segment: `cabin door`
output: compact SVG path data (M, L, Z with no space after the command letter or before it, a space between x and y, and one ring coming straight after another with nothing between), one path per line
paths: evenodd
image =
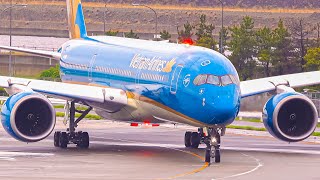
M176 94L178 87L178 82L181 72L183 68L183 65L178 65L175 69L173 74L172 77L171 82L170 91L172 94Z
M97 55L98 54L94 54L90 62L89 68L88 71L88 79L90 84L93 80L93 73L95 69L95 67L94 67Z

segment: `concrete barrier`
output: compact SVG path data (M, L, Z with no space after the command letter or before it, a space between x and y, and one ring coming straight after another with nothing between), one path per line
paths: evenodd
M29 77L33 77L39 75L42 71L54 66L60 62L57 61L48 59L48 58L37 57L25 55L21 55L15 56L16 55L12 56L12 72L14 76ZM9 55L7 54L0 54L0 75L8 75L9 73Z

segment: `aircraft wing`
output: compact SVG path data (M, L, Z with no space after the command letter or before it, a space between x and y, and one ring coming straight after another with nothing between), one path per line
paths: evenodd
M0 76L0 87L6 88L9 94L14 94L17 92L32 90L32 91L52 97L70 101L74 100L77 101L96 103L107 104L111 106L123 105L127 105L127 96L125 91L121 89L117 89L101 87L86 85L73 84L58 82L54 82L38 80L33 80L29 79Z
M61 53L56 52L52 52L39 50L33 50L22 48L13 47L7 46L0 46L0 50L1 49L9 51L13 51L25 53L30 54L37 56L48 58L52 58L58 60L62 59L61 58Z
M293 74L277 76L246 81L242 81L240 84L241 90L241 94L242 98L255 95L274 91L276 90L278 86L283 85L293 88L301 87L320 84L320 71L312 71L314 72L309 72Z

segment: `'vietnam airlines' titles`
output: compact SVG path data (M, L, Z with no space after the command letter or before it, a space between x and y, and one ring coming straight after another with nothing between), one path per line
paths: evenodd
M172 70L173 65L176 63L176 59L174 57L172 60L168 61L161 59L161 57L158 57L156 56L152 58L145 57L139 54L136 54L131 61L130 66L131 67L137 69L147 70L151 71L164 72L171 72Z

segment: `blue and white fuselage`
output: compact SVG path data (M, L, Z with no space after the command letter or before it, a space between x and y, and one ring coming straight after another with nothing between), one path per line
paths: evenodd
M136 108L125 107L121 110L117 112L104 112L102 107L96 109L97 113L107 118L113 118L124 121L142 121L147 120L151 122L159 122L168 121L185 123L201 127L208 126L224 126L233 122L239 110L241 94L239 84L239 77L234 67L228 59L215 51L204 48L194 46L155 42L143 40L130 39L115 37L91 37L85 40L71 40L64 44L61 49L61 59L60 64L62 81L64 82L121 89L126 91L132 102Z

